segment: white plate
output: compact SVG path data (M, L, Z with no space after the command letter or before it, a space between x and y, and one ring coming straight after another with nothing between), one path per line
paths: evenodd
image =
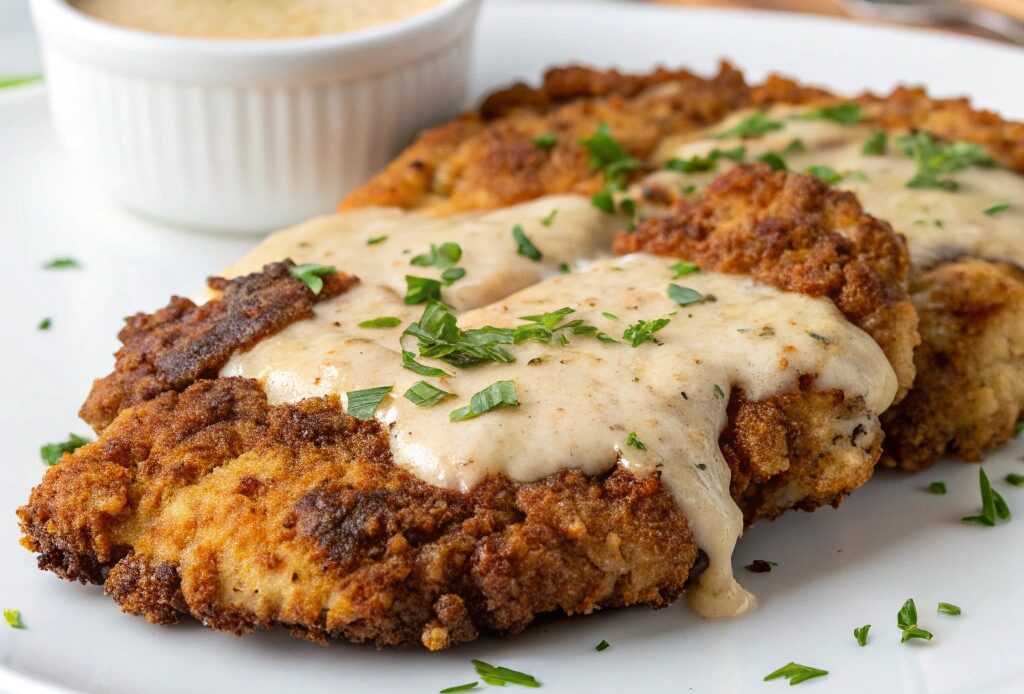
M438 654L412 649L382 651L344 644L321 648L275 632L237 639L187 623L163 629L122 613L98 588L69 584L36 570L32 555L18 547L13 512L42 474L38 445L87 428L73 417L94 376L108 371L121 316L162 305L171 293L194 294L204 277L240 254L253 241L194 235L159 227L114 208L82 175L69 171L49 125L42 88L0 95L0 218L7 251L2 279L5 339L0 344L6 387L0 407L0 606L21 608L27 629L18 632L0 625L0 688L13 692L357 692L430 692L475 679L469 659L478 658L534 673L549 691L784 691L785 681L761 682L764 675L792 660L830 670L829 677L803 683L801 691L1021 691L1024 686L1024 603L1018 590L1024 571L1024 517L991 529L959 522L978 507L977 467L946 463L916 478L884 472L839 509L795 514L754 528L738 545L737 567L762 557L780 563L770 574L739 573L762 602L757 612L734 622L704 622L679 605L657 613L641 609L610 611L586 618L550 621L511 639L488 638ZM476 71L477 92L517 77L534 79L546 65L578 59L645 70L657 62L709 70L719 56L728 55L758 79L770 67L839 89L888 88L898 81L925 82L941 95L969 92L981 103L1018 118L1024 116L1024 52L978 41L791 16L684 11L627 5L548 2L493 4L483 14ZM1010 504L1024 514L1024 491L1001 481L1009 471L1024 473L1019 443L991 457L984 466ZM907 597L915 597L923 625L936 633L933 642L900 645L895 613ZM56 255L74 255L86 264L81 271L42 272L39 264ZM935 614L937 601L955 602L965 610L959 619ZM869 646L858 648L851 631L864 623L873 624ZM937 478L949 483L948 496L931 496L920 489ZM35 331L43 316L55 319L50 332ZM604 638L613 645L599 654L592 647Z

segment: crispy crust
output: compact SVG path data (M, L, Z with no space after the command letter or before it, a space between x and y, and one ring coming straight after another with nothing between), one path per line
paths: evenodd
M642 604L660 608L680 595L699 555L681 512L654 475L640 480L619 466L593 477L571 469L529 484L494 476L466 495L422 483L391 462L387 433L375 422L361 422L343 413L335 396L270 407L260 386L250 379L200 380L181 393L169 391L121 413L96 442L79 449L50 470L18 513L26 547L39 554L39 566L70 580L100 583L125 611L164 624L190 614L212 628L238 633L281 625L312 641L336 637L385 645L418 642L433 650L475 638L482 630L514 634L544 612L588 613L601 607ZM733 493L744 505L748 518L777 515L798 498L802 507L837 502L869 477L880 449L881 431L861 402L845 400L839 392L814 392L808 379L799 391L755 404L736 392L730 405L732 424L723 435L723 449L733 470ZM850 421L869 422L845 436Z
M983 453L1004 443L1011 435L1024 407L1024 272L1014 266L964 258L929 269L912 278L913 299L919 313L922 344L915 354L919 380L906 399L883 416L887 434L884 464L912 470L928 467L939 457L949 452L969 461L980 461Z
M310 317L315 303L342 294L358 280L342 272L325 276L322 291L315 295L303 282L289 275L291 260L266 265L263 271L230 280L215 277L208 280L208 286L219 294L219 299L198 306L190 300L174 296L167 306L153 314L138 314L129 318L118 336L123 345L117 353L114 373L96 381L78 414L98 432L106 427L121 410L149 399L168 389L180 391L200 378L214 377L235 351L248 349L264 337L276 333L294 321Z
M745 275L781 289L830 299L851 322L868 332L882 347L897 373L902 396L914 380L912 353L917 341L916 316L907 291L909 262L905 241L888 224L865 213L853 194L831 188L813 176L772 171L764 165L735 168L713 180L700 195L679 201L668 216L647 218L634 233L619 232L613 249L618 253L643 251L689 259L705 269Z

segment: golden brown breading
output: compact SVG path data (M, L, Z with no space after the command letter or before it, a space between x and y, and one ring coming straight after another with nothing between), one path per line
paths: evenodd
M618 254L642 251L685 258L708 270L745 275L781 289L830 299L851 322L865 330L882 347L897 373L902 396L914 381L913 349L918 342L917 319L907 291L910 264L905 242L888 224L865 213L852 193L836 190L810 175L771 171L766 165L738 167L714 179L698 196L677 202L670 215L645 219L635 232L619 232L614 249Z
M486 98L479 114L466 114L461 121L426 132L379 175L341 201L340 209L378 205L421 209L435 214L500 206L551 193L574 192L590 196L602 187L602 179L591 170L577 139L592 133L600 122L608 122L626 152L644 162L662 139L704 127L739 109L791 104L825 104L852 101L774 74L762 84L749 86L736 69L725 63L714 78L702 79L684 71L658 70L644 76L573 66L549 70L538 89L520 83ZM974 356L958 358L955 384L932 354L949 355L940 330L922 329L923 351L916 361L920 389L940 388L935 394L919 392L913 401L922 404L916 411L909 401L884 419L894 452L888 459L912 471L928 466L945 451L975 461L983 451L1004 444L1012 429L1006 422L1021 417L1024 401L1015 387L1000 386L997 400L973 399L955 409L942 404L951 392L985 392L1023 368L1024 337L1011 328L971 313L964 326L969 337L958 342L957 353ZM920 88L899 87L887 95L863 94L852 99L861 105L867 121L890 131L924 130L941 138L979 143L1003 166L1024 174L1024 123L1007 121L995 113L977 109L965 98L935 99ZM915 294L921 315L960 312L960 296L977 296L977 290L964 285L959 292ZM973 275L1001 275L1009 290L1002 302L1004 317L1024 314L1024 278L1007 276L996 263L986 271L977 270ZM532 138L548 130L559 135L556 147L548 153L533 145ZM896 364L904 388L909 366ZM632 174L639 178L649 169L642 167ZM991 410L998 401L1000 412Z
M199 378L214 377L235 351L244 351L266 336L277 332L296 320L312 316L314 303L346 292L357 280L353 276L335 273L323 277L323 288L316 295L302 282L288 274L294 263L288 260L267 265L261 272L230 280L210 278L207 286L220 294L221 299L198 306L188 299L174 296L168 306L153 314L139 314L129 318L118 336L123 346L117 353L115 371L107 377L96 381L78 414L98 432L107 426L122 409L147 400L168 389L181 390Z
M419 641L432 650L473 639L483 630L514 634L544 612L588 613L601 607L640 604L662 607L680 595L699 555L682 514L655 474L639 480L619 466L593 477L571 469L528 484L493 476L466 495L422 483L391 462L387 433L375 422L361 422L341 412L337 396L270 407L260 386L250 379L224 378L197 382L181 393L171 391L122 412L95 442L65 456L33 491L29 503L18 511L26 548L39 553L39 566L68 579L102 584L125 611L162 624L190 614L210 627L238 633L281 625L313 641L336 637L387 645ZM758 403L746 402L737 390L729 407L733 423L723 434L723 449L733 470L733 491L749 518L780 513L777 499L801 498L803 507L839 502L848 491L867 480L880 450L880 428L839 436L845 421L866 418L862 400L845 400L841 392L814 392L809 378L799 391Z
M906 399L883 416L887 429L884 463L913 470L927 467L938 457L950 452L970 461L979 461L983 453L1003 443L1010 437L1024 407L1024 273L1019 268L999 263L965 259L936 266L912 278L911 290L920 318L921 346L915 353L919 379Z

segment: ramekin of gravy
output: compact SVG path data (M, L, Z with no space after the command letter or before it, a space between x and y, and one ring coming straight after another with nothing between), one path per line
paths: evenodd
M379 169L421 129L454 116L464 106L473 29L480 0L86 0L31 0L33 16L42 45L47 83L55 125L74 162L122 204L142 214L180 226L220 232L253 233L282 227L330 210L342 196Z

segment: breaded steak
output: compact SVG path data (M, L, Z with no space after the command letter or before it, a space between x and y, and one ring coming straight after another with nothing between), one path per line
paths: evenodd
M1021 275L1005 266L1024 264L1024 244L1019 239L1024 203L1024 176L1024 153L1024 125L972 107L967 99L935 99L919 88L899 88L884 97L866 93L851 100L774 75L759 85L748 85L739 71L724 63L717 75L706 79L685 71L658 70L641 76L574 66L549 70L539 88L518 84L488 97L479 112L425 133L378 176L341 201L340 210L371 206L398 206L443 215L462 210L493 207L564 191L593 196L607 184L580 144L604 122L639 167L627 172L645 203L669 205L689 179L703 184L712 173L671 179L669 186L661 185L665 167L703 172L726 160L729 148L742 146L750 159L757 152L786 155L786 144L803 146L806 136L786 134L795 127L816 128L817 123L799 123L800 112L842 123L843 110L822 113L822 108L856 106L857 136L866 141L869 128L891 136L876 142L891 155L905 145L897 139L906 132L926 133L925 146L945 143L978 144L1004 172L997 182L1014 190L1011 209L985 217L981 210L1004 207L998 185L978 185L969 180L955 196L975 195L974 216L958 213L946 221L930 209L942 190L905 189L909 177L876 187L860 178L859 142L844 155L849 172L816 167L858 195L867 209L908 236L919 289L913 293L922 321L922 346L915 358L918 390L884 417L889 442L883 463L911 470L923 469L948 452L976 462L984 452L1005 443L1022 414L1024 392L1019 374L1024 365L1019 319L1023 311ZM736 118L753 110L779 115L780 128L771 134L717 139ZM807 150L829 156L842 145L841 124L828 131L809 131L816 144ZM554 147L540 149L533 140L546 132L554 135ZM997 243L986 226L1002 224L1002 231ZM812 154L794 154L799 161L818 165ZM949 394L958 394L959 407L949 407ZM956 338L950 333L950 320L956 321ZM915 203L913 194L933 196ZM999 295L984 294L998 285ZM933 187L949 183L932 178ZM777 145L759 144L772 137Z
M280 626L314 641L334 637L385 645L418 642L433 650L474 639L481 632L516 633L543 612L587 613L602 607L668 604L712 569L694 531L702 519L686 516L662 473L637 474L627 447L598 471L586 473L568 464L541 479L519 480L497 472L465 491L426 483L396 462L395 424L348 415L337 394L268 400L280 390L267 379L224 376L229 357L255 353L273 342L298 351L297 329L324 318L330 326L345 319L331 308L357 309L360 296L388 295L349 257L350 264L325 277L322 293L313 294L284 261L236 278L210 281L217 297L199 307L177 298L162 311L129 319L113 375L98 380L82 411L101 435L51 468L18 513L26 547L38 553L40 567L68 579L100 584L128 612L162 624L190 615L211 627L237 633ZM732 170L694 200L678 205L676 221L652 218L617 243L639 252L644 267L664 268L666 280L653 279L660 293L672 274L655 254L700 253L701 275L730 287L744 276L767 286L758 296L791 298L824 316L834 316L836 332L803 334L804 348L784 344L782 361L820 365L820 372L802 371L782 393L751 399L742 386L716 388L724 423L715 442L728 478L727 493L746 522L839 501L869 478L882 450L879 413L911 376L911 350L916 341L905 245L887 224L864 213L852 197L805 175L770 171L764 166ZM884 368L865 382L892 383L888 393L857 392L828 383L830 365L846 363L839 330L858 337ZM674 348L655 339L607 345L583 329L563 345L537 346L557 354L652 354ZM676 302L671 321L731 305L725 295ZM330 348L372 349L371 338L348 339L342 325ZM741 339L768 344L775 329L763 324ZM519 256L506 227L498 228L509 254ZM463 232L487 226L472 217ZM698 397L676 392L678 404ZM576 272L549 281L572 282ZM440 384L455 389L461 376Z

